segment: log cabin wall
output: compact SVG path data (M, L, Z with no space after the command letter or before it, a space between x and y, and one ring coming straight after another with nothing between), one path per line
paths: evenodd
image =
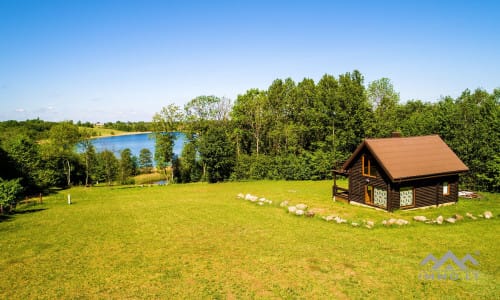
M394 184L394 191L391 203L391 207L395 209L405 209L419 207L432 206L457 201L458 189L458 175L448 176L434 178L409 181ZM405 207L401 207L400 202L400 193L401 189L409 188L412 187L414 192L414 205ZM443 187L444 182L448 182L448 191L447 195L444 194Z
M390 197L392 193L388 188L390 181L388 177L369 152L365 150L359 153L355 159L349 171L349 201L352 201L364 204L380 207L386 209L390 209ZM384 206L365 203L365 187L369 185L380 190L386 191L387 195L387 204L384 208ZM371 167L376 170L376 176L369 176L363 175L363 155L366 159L370 159Z

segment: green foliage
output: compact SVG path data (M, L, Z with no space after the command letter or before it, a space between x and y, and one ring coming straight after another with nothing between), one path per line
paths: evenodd
M142 148L140 152L138 162L138 166L143 173L149 173L152 171L153 165L153 158L152 154L150 150L146 148Z
M49 134L49 130L57 123L44 121L39 119L32 119L34 120L18 121L12 120L8 121L0 122L0 139L5 139L7 140L19 135L27 136L29 139L37 141L47 139Z
M202 175L202 166L197 156L197 153L195 140L191 140L184 145L181 155L176 161L177 165L175 169L178 173L174 176L182 183L196 182L200 180Z
M480 89L472 93L467 90L457 99L446 97L435 103L424 103L418 99L399 104L399 96L389 78L382 78L369 83L365 90L363 77L358 70L335 77L325 74L317 84L306 78L297 84L291 79L275 79L267 90L251 89L237 98L231 113L231 121L216 117L220 99L214 96L199 96L185 106L187 118L183 127L196 138L194 142L195 148L199 147L197 139L207 141L210 127L217 126L226 128L226 136L233 145L236 158L232 180L259 179L320 179L331 178L332 169L339 168L365 137L389 137L393 131L399 131L405 136L439 134L469 167L471 172L463 177L463 183L470 188L493 191L498 188L496 154L500 146L499 130L500 126L499 105L500 89L490 94ZM187 161L182 154L178 161L180 168L190 169L183 166ZM204 164L212 158L204 156ZM187 173L180 175L186 181ZM189 160L193 163L192 155Z
M58 166L59 171L64 173L66 176L66 185L70 186L72 182L71 180L71 176L73 169L78 162L75 153L75 148L77 144L82 138L78 127L71 122L61 122L52 127L49 132L49 139L47 143L43 144L44 148L44 152L47 160L54 160L62 162Z
M120 154L119 168L120 180L122 184L129 184L130 180L129 180L132 176L136 175L137 167L136 160L133 158L131 150L129 148L125 148L127 149L122 150Z
M85 184L86 186L90 184L93 178L96 170L97 159L97 155L95 149L95 148L89 138L87 138L81 142L81 144L83 151L81 154L81 156L84 162L85 170Z
M367 92L368 101L369 101L374 111L373 118L373 130L372 135L375 137L388 137L397 127L397 107L399 100L399 94L395 90L389 78L382 78L372 82L368 85Z
M96 175L98 181L106 181L110 186L115 179L116 179L119 172L119 160L115 157L114 153L108 150L105 150L97 154L97 158Z
M200 143L199 150L201 159L206 167L206 174L208 182L213 183L229 179L235 163L235 154L233 145L230 141L224 127L220 126L214 126L209 128L207 132L200 139Z
M154 116L152 122L125 122L107 123L106 126L115 130L134 131L153 130L156 137L154 159L162 173L173 172L178 182L190 182L210 178L210 181L258 179L320 179L331 178L331 170L340 167L364 138L389 136L392 131L399 131L405 136L439 134L471 170L462 177L462 184L468 188L489 191L498 191L500 135L500 88L490 93L480 89L474 91L466 90L457 98L445 97L435 102L425 103L416 99L399 104L399 96L389 78L383 78L370 82L365 89L363 74L356 70L336 77L326 74L316 83L308 77L297 83L290 78L274 80L266 90L250 89L237 97L233 108L229 99L212 96L199 96L188 102L183 109L173 104L167 106ZM52 123L39 120L29 120L24 122L12 121L0 122L0 176L6 179L20 178L27 192L45 190L52 186L66 187L75 182L111 181L116 179L115 169L103 162L87 144L92 124L79 122L84 130L80 130L71 122ZM173 156L174 131L183 131L191 139L177 160ZM151 153L142 153L137 163L145 173L152 170ZM84 150L81 155L74 154L79 140L85 140L80 145Z
M9 180L7 181L0 178L0 213L3 213L5 206L9 205L13 205L19 196L23 189L22 185L20 183L20 179Z
M155 152L154 157L157 167L166 175L167 172L166 167L173 164L174 155L173 150L174 142L176 137L173 132L177 130L179 123L183 121L185 116L179 107L173 104L171 104L163 108L160 112L155 114L153 118L153 124L155 140Z
M112 129L120 131L129 132L143 132L152 131L153 129L152 123L142 121L136 122L126 122L118 121L116 122L108 122L104 124L104 128L108 129ZM89 126L87 125L89 124L83 124L89 127L93 127L93 125Z
M173 133L169 132L163 132L161 133L156 133L155 136L156 141L155 142L155 153L154 157L156 162L156 166L160 169L164 171L167 166L171 165L174 157L173 149L174 143L176 137Z

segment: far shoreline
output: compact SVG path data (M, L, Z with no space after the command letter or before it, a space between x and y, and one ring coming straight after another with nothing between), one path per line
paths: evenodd
M107 138L107 137L122 136L132 135L145 134L150 134L153 132L151 131L140 131L128 132L122 131L118 131L116 132L112 132L94 136L91 137L91 139Z

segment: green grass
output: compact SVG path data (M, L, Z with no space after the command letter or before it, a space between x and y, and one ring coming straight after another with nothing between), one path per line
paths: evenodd
M92 128L84 127L80 127L81 130L91 130L92 134L92 137L99 137L116 136L121 135L134 134L138 132L132 132L122 131L114 129L110 129L99 127Z
M419 211L384 212L331 201L331 182L302 182L261 181L240 183L175 185L148 187L108 187L76 188L60 192L44 199L44 205L26 207L19 213L0 221L0 299L47 298L189 298L279 298L340 299L463 298L492 299L498 296L500 242L498 238L500 201L499 194L488 194L481 200L461 200L458 205ZM421 280L417 277L422 270L419 262L431 252L439 258L450 249L460 258L470 252L478 261L479 280ZM496 216L492 219L465 220L457 224L431 225L412 222L408 226L387 228L379 224L390 217L409 219L415 215L434 216L470 212L476 215L490 209ZM318 217L308 218L289 215L279 204L283 199L295 203L303 202L325 214L337 214L352 221L372 220L378 222L374 229L329 223ZM273 200L273 205L261 206L235 198L238 193L250 193ZM65 198L69 192L74 204L68 205Z
M158 173L154 172L156 173L139 174L141 175L134 176L134 178L135 184L139 185L144 184L149 184L160 181L165 180L166 180L166 176L162 174Z

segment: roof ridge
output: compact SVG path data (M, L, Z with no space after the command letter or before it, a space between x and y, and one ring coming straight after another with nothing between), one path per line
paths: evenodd
M371 138L367 138L363 139L366 141L373 140L390 140L411 139L427 137L436 137L436 136L440 138L441 137L437 134L431 134L429 135L414 136L410 136L404 137L406 136L396 137L389 137Z

